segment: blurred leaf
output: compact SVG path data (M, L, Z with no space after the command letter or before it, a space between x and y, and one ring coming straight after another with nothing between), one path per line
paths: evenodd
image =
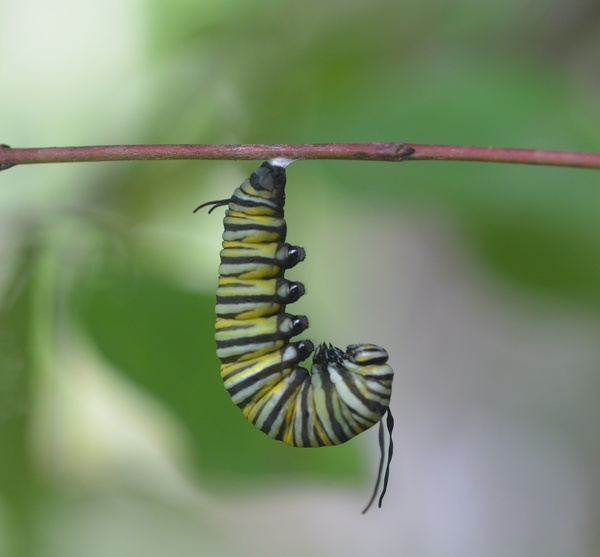
M5 542L12 546L15 555L29 555L35 540L35 506L38 483L31 457L29 435L31 424L33 368L36 362L34 341L32 335L37 315L35 300L36 283L40 280L37 270L39 251L32 246L21 252L0 306L0 485L1 501L7 508L2 517L7 519L7 531L10 535Z
M588 309L600 310L600 259L597 255L600 251L600 229L587 234L559 221L555 227L544 226L524 220L509 223L496 220L481 224L478 236L485 260L496 270L521 285L542 293L580 303Z

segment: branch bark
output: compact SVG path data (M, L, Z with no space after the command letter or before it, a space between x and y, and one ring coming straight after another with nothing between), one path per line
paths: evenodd
M20 164L32 164L66 162L157 160L263 160L278 158L295 160L310 159L333 160L363 160L396 162L418 160L469 161L557 166L600 169L600 153L468 146L416 144L390 142L386 143L346 143L271 145L261 144L233 145L183 144L155 145L128 145L36 148L11 148L6 145L0 145L0 171Z

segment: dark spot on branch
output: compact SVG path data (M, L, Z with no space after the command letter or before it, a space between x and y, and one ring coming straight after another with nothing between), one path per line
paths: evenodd
M405 145L401 145L396 149L396 153L395 154L397 158L397 160L402 161L408 159L411 155L415 153L415 149L411 147Z
M14 166L15 166L14 163L0 163L0 171L5 170ZM9 146L5 144L0 144L0 150L9 149L11 149L10 146Z

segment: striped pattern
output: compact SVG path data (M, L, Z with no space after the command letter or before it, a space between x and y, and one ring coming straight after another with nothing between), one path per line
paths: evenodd
M388 354L384 349L373 344L350 345L345 352L330 345L321 344L315 351L310 372L298 364L310 356L315 346L308 340L290 342L291 338L300 334L308 327L308 318L285 313L285 306L298 300L305 292L303 284L285 279L283 273L305 259L304 249L284 242L287 233L284 212L286 175L284 168L265 162L236 190L230 199L201 205L228 205L225 218L217 294L216 344L224 384L234 403L240 407L245 417L270 437L296 447L315 447L341 444L380 422L388 411L394 370L387 364Z

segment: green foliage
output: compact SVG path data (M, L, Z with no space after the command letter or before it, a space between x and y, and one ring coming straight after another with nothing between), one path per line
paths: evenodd
M6 537L14 540L15 549L27 555L32 545L37 481L29 453L28 433L31 426L31 410L33 406L31 387L34 358L32 352L33 291L35 286L35 275L32 265L37 253L29 253L32 257L23 257L8 288L5 303L0 312L0 453L0 493L12 511L5 525Z

